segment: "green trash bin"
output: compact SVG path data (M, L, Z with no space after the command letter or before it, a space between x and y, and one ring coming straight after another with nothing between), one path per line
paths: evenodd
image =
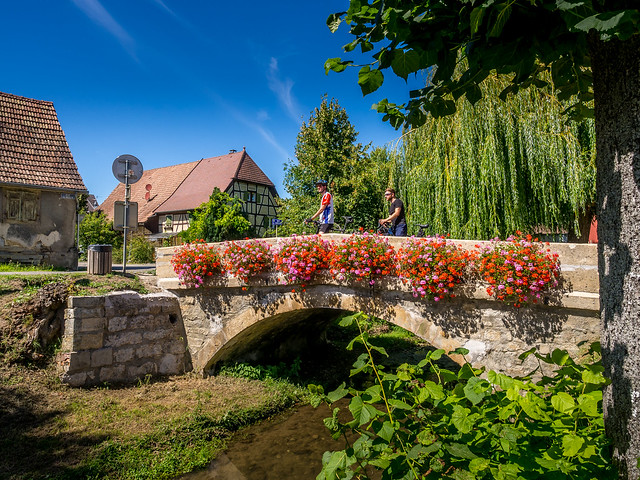
M87 258L88 262L87 269L88 274L100 275L109 274L112 270L112 245L88 245Z

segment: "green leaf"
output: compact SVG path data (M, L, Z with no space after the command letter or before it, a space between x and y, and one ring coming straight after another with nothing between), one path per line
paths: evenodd
M504 390L510 388L514 383L514 379L508 376L501 373L498 373L494 371L489 371L487 374L488 381Z
M564 392L560 392L557 394L552 396L551 401L552 405L555 409L561 413L568 414L572 413L576 406L574 399L568 394Z
M482 22L483 16L484 18L485 8L483 7L477 7L472 10L470 17L470 32L473 37L478 31Z
M604 370L603 366L597 365L589 365L586 369L582 371L582 382L599 385L606 383L606 379L603 374Z
M443 387L439 385L432 381L425 381L424 387L419 388L419 402L421 403L429 398L433 398L435 400L441 400L445 398Z
M563 455L569 457L575 456L579 452L582 447L584 443L584 439L574 434L568 434L563 437L562 440Z
M578 408L588 416L593 417L598 417L602 415L602 413L599 407L599 404L602 400L602 390L597 390L589 393L580 395L577 400Z
M467 445L458 443L452 443L444 446L445 449L453 456L460 459L467 459L471 460L477 457L469 448Z
M453 412L451 416L451 421L454 426L462 433L469 433L472 429L475 423L475 419L477 418L477 414L471 416L471 411L458 405L456 405Z
M326 60L324 65L326 75L330 71L341 72L345 70L347 66L352 64L352 61L341 61L341 59L336 57L337 58L331 58Z
M333 403L344 397L348 394L348 390L344 387L347 385L343 382L340 386L331 392L330 391L327 395L328 400L332 403Z
M469 470L473 473L478 473L483 471L489 467L490 461L490 460L484 458L479 457L472 459L469 463Z
M326 23L331 32L334 33L337 31L339 26L342 21L342 16L347 13L345 12L341 12L337 13L334 13L330 15L327 19Z
M395 430L391 422L387 420L387 421L383 422L379 430L375 432L378 436L385 440L385 441L390 442L393 437Z
M391 65L393 72L400 77L406 80L409 74L417 72L420 68L420 55L413 50L396 50Z
M374 69L372 70L369 66L365 66L360 69L358 79L358 84L360 85L363 95L367 95L377 90L382 84L384 80L383 74L380 70Z
M465 385L464 390L465 397L474 405L476 405L482 401L490 392L488 391L490 387L489 383L487 381L477 377L469 378L467 385Z
M499 10L496 20L489 34L490 37L496 37L500 36L505 25L508 20L512 10L511 2L507 3L503 3L496 6Z
M554 349L552 353L551 352L551 357L554 363L561 366L566 364L570 359L570 357L567 351L565 350L558 349Z

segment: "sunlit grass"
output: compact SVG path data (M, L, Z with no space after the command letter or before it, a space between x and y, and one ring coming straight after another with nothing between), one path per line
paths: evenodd
M65 270L59 267L55 267L51 265L45 265L41 264L35 265L30 265L13 262L9 262L7 263L0 263L0 272L18 272L41 271L60 271Z

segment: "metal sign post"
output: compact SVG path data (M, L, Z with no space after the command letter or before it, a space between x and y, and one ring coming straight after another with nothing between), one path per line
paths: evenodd
M125 154L120 156L115 159L112 168L114 176L121 182L125 184L124 218L123 227L124 240L123 243L123 274L126 274L127 250L127 239L129 227L130 184L135 183L142 177L143 169L142 165L139 159L132 155Z

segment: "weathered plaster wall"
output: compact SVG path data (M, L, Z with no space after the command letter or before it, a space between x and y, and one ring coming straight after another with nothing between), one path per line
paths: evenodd
M75 195L53 191L40 190L39 212L37 220L32 222L10 222L5 217L4 193L7 188L0 188L0 262L11 261L29 263L45 263L70 269L77 269L78 253L75 246L76 228L76 204Z
M75 386L87 386L105 383L129 383L148 376L179 374L189 371L191 367L179 305L175 297L168 294L158 294L140 295L135 292L119 292L103 296L81 297L70 297L65 312L65 324L61 352L58 356L59 373L63 382Z

